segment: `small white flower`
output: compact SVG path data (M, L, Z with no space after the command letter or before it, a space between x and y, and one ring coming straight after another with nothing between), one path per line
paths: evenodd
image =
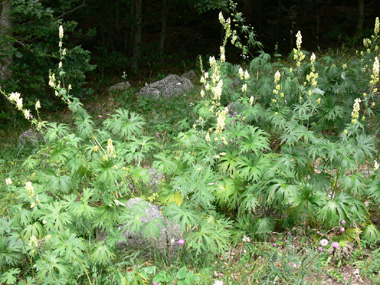
M310 59L312 64L314 64L316 59L316 57L314 53L313 52Z
M244 74L244 79L247 80L248 80L250 76L249 75L248 71L246 70Z
M327 239L323 239L319 241L321 242L319 244L322 246L327 246L329 242Z
M250 238L246 236L244 236L242 240L244 242L250 242Z
M62 39L64 35L64 31L62 25L60 25L59 28L59 38Z
M221 24L224 24L225 22L225 18L224 20L223 14L221 11L219 14L219 20Z
M25 111L24 109L24 116L26 119L30 119L31 115L30 114L30 110L26 109Z
M244 78L244 72L242 68L240 66L239 71L239 76L242 81Z
M12 183L12 182L11 178L7 178L5 179L6 185L11 185Z
M17 107L18 110L22 110L23 104L23 99L22 98L18 98L16 103Z
M374 163L375 161L374 165L374 169L375 171L379 169L379 165L377 161L375 159Z
M223 281L217 280L215 280L213 284L214 285L223 285L224 284Z
M302 36L300 31L298 31L298 33L296 35L297 40L296 41L297 49L300 50L302 42Z
M12 102L17 102L20 97L20 93L16 92L12 92L10 95L9 100Z
M37 109L41 108L40 101L38 100L35 105L35 109L37 110Z
M281 75L279 71L278 70L275 74L274 78L274 82L276 83L280 81Z

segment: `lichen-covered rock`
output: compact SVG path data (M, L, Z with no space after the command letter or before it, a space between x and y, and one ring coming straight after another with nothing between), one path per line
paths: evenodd
M181 77L186 78L190 80L194 80L196 77L196 72L195 74L194 70L190 70L190 71L185 73L182 75L181 76Z
M115 91L113 92L123 91L129 89L131 85L130 84L128 81L124 81L126 82L121 82L116 84L112 86L108 89L110 91L108 92L112 92Z
M176 241L173 245L172 240L178 241L181 237L180 227L169 222L169 220L164 217L160 211L159 207L155 205L138 198L132 198L126 203L126 207L130 209L131 219L138 219L137 224L142 226L137 230L133 230L134 226L134 223L129 223L119 226L119 230L125 229L123 234L127 240L118 244L118 248L148 249L152 251L156 249L160 252L172 253L177 250L180 246Z
M43 141L43 138L41 134L32 130L33 129L29 129L21 134L20 136L19 134L18 147L20 147L21 148L29 144L33 146L37 146L39 144Z
M171 74L161 80L148 84L141 89L136 95L142 96L144 95L149 97L160 98L160 97L171 98L179 95L183 93L191 91L195 87L188 78L182 77L175 75Z

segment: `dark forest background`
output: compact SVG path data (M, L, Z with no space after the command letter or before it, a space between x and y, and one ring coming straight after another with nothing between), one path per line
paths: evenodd
M127 75L127 80L138 82L152 80L168 73L181 73L195 67L197 56L218 55L223 35L223 29L218 20L218 14L221 9L227 18L230 12L228 0L61 0L8 0L2 2L0 49L2 87L9 91L19 90L30 104L41 97L54 98L53 93L48 87L49 70L55 70L59 61L58 40L58 27L62 24L65 30L64 46L69 50L63 64L69 80L72 84L74 95L80 97L91 96L93 89L100 91L99 85L105 85L120 81L124 71ZM276 52L286 56L295 45L295 35L300 29L303 36L303 48L307 50L322 53L331 49L337 50L342 47L355 48L362 44L362 38L371 34L376 16L380 15L380 0L288 0L239 0L237 8L242 13L247 25L253 26L258 39L263 45L266 52L272 53ZM227 52L227 60L233 62L241 61L240 51L231 47ZM9 113L2 107L0 118L9 117ZM56 101L52 103L48 103L47 108L54 108ZM3 107L5 102L3 97L0 102ZM252 50L250 54L255 55L258 51Z

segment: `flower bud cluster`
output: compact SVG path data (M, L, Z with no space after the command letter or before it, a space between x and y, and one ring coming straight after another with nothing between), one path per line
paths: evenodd
M301 33L299 30L297 34L296 35L296 39L297 37L296 43L297 49L293 49L294 53L294 61L295 59L297 63L297 67L300 67L301 63L305 58L305 56L303 52L301 51L302 37Z
M370 83L373 87L374 86L379 82L379 62L378 57L376 57L373 65L373 74L371 75L371 79Z
M275 74L274 78L274 82L276 85L275 89L273 91L274 94L279 94L279 92L281 89L281 85L279 84L281 79L281 75L279 71L278 70Z
M32 199L34 195L34 185L33 187L32 182L28 181L28 183L27 181L25 187L29 195L29 198Z
M5 181L7 186L11 185L12 183L12 182L11 178L6 178Z
M114 155L114 149L115 151L112 140L113 139L109 138L107 144L107 152L110 157L116 157L116 155Z
M224 107L226 108L222 111L217 113L218 118L217 121L217 127L215 133L216 134L221 134L225 126L225 122L226 116L228 112L228 107Z
M361 101L360 98L356 98L355 101L353 108L353 110L351 114L352 119L352 123L355 124L357 123L357 119L359 118L360 104Z

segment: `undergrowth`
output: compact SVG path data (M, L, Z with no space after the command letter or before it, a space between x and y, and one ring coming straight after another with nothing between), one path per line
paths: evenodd
M368 250L377 245L380 237L377 221L380 193L377 136L378 114L374 111L378 102L379 62L379 21L377 17L373 37L363 41L365 48L348 61L327 55L319 59L315 54L302 50L302 34L298 31L296 46L288 62L272 61L271 56L261 50L258 56L249 61L248 46L243 46L238 35L247 31L250 46L261 47L252 30L241 24L241 14L236 12L232 21L220 14L219 19L226 32L219 59L210 56L208 70L201 68L201 91L172 100L138 99L133 109L125 106L106 116L91 117L79 100L71 95L71 85L66 80L62 26L59 31L60 62L57 70L51 71L49 84L55 94L65 102L72 114L69 123L47 122L39 118L40 102L36 102L34 110L25 109L20 93L2 93L43 136L43 143L22 161L13 159L14 153L3 153L1 159L4 167L1 171L0 266L0 281L4 283L51 284L171 284L212 284L267 283L300 284L317 281L325 274L339 280L338 269L347 264L355 264L366 278L377 280L378 254L375 250L370 263L366 259ZM182 237L178 241L181 253L174 259L150 249L151 253L120 250L118 243L127 240L120 228L128 228L141 233L141 238L158 237L163 220L143 224L141 220L143 210L125 207L128 199L137 197L159 204L165 217L180 227ZM242 66L226 62L225 46L229 42L241 48L246 63ZM153 185L148 170L152 166L162 177L157 187ZM105 238L98 237L100 232L107 233Z

